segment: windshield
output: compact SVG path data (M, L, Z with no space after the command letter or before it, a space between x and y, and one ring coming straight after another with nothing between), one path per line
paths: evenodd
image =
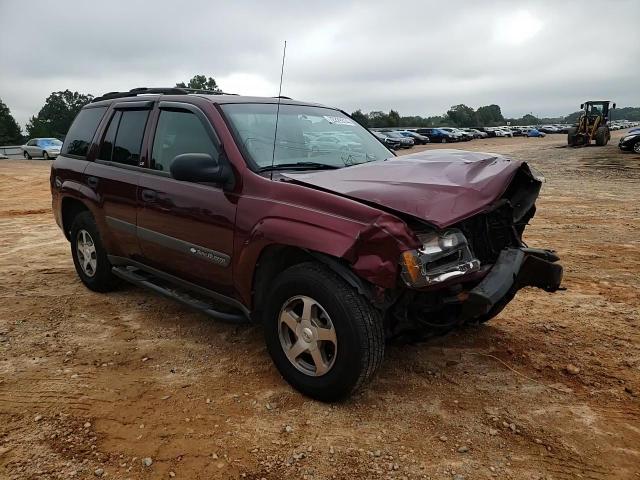
M54 146L61 146L62 144L63 143L59 140L54 138L47 138L43 139L40 139L38 144L47 146L49 145Z
M258 169L271 167L273 158L273 166L298 164L302 167L310 162L336 168L390 158L393 154L363 127L339 111L320 107L292 105L280 105L274 155L274 144L277 104L226 104L221 106L230 122L238 141L242 144L249 159Z

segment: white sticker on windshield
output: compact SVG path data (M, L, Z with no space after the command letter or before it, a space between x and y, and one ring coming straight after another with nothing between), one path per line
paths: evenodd
M331 116L323 116L324 119L333 124L354 126L355 124L353 121L345 117Z

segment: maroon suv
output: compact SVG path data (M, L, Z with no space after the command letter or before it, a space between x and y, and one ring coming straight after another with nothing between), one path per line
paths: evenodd
M542 177L525 163L494 154L435 149L397 158L377 138L340 110L284 98L263 98L211 94L180 89L142 89L100 96L80 111L67 135L60 155L52 164L51 185L54 215L70 244L78 276L90 290L111 291L119 277L181 301L222 320L262 322L270 356L285 379L303 393L325 401L344 397L369 379L382 362L386 338L408 332L429 331L442 332L468 322L485 322L500 312L522 286L535 286L551 292L559 288L563 270L552 251L526 247L521 238L525 227L534 214Z

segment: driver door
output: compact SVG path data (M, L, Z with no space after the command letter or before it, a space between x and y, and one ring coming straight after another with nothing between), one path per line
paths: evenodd
M139 175L137 231L144 262L148 265L183 279L229 296L233 295L231 258L233 251L234 227L236 208L235 198L230 196L218 185L180 181L171 177L170 168L173 159L178 155L186 153L206 153L215 158L220 155L220 143L213 127L202 111L194 105L176 102L160 102L147 168Z

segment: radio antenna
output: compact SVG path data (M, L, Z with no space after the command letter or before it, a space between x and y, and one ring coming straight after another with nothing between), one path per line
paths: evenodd
M281 98L282 88L283 74L285 61L286 51L286 47L287 43L285 39L284 43L283 54L282 59L281 72L277 104L276 119L275 126L273 147L272 156L272 162L270 174L270 179L273 180L273 173L275 161L275 154L277 137L278 125L279 113Z

